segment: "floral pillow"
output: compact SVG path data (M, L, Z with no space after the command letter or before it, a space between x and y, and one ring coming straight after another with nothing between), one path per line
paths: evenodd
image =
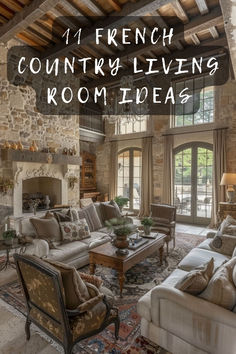
M86 219L81 219L76 221L70 222L61 222L59 223L60 225L62 237L62 241L63 243L81 240L87 238L91 236L90 233L88 225Z

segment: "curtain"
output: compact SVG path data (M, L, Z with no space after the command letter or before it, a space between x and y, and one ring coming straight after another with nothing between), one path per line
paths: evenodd
M168 204L172 204L173 200L173 167L172 163L173 159L173 136L171 135L168 135L164 136L164 154L163 175L163 187L162 202Z
M153 197L153 166L152 145L152 138L150 137L144 137L142 143L142 169L141 190L141 203L139 216L141 217L150 215L150 205L152 201Z
M213 135L213 195L212 212L212 216L211 227L216 226L218 221L217 215L219 202L225 201L225 187L221 186L220 187L220 183L223 173L226 172L226 129L217 129L219 130L214 130Z
M109 196L110 200L114 199L117 195L117 182L118 164L118 152L117 141L113 141L111 142L110 153L110 163L109 170L110 168L109 183Z

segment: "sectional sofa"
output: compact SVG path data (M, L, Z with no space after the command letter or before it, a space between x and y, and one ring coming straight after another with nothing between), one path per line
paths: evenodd
M236 354L236 313L229 310L196 296L191 295L175 288L178 281L188 272L208 261L213 257L215 270L232 257L213 251L210 246L211 238L215 234L209 234L208 238L202 242L199 246L191 250L187 256L179 263L178 267L162 284L155 287L143 296L139 301L137 306L138 312L141 317L141 334L145 337L174 354ZM236 247L233 256L236 257Z

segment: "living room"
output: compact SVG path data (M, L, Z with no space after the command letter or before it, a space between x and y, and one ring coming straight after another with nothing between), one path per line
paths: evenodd
M235 353L236 271L236 157L235 152L236 130L236 70L235 3L231 0L0 0L0 262L0 353L141 353L181 354L186 353Z

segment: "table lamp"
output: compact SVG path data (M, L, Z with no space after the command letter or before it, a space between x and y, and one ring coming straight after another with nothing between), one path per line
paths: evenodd
M220 185L223 186L228 186L227 189L227 194L229 202L232 203L234 202L235 192L234 185L236 185L236 173L223 173L223 174Z

